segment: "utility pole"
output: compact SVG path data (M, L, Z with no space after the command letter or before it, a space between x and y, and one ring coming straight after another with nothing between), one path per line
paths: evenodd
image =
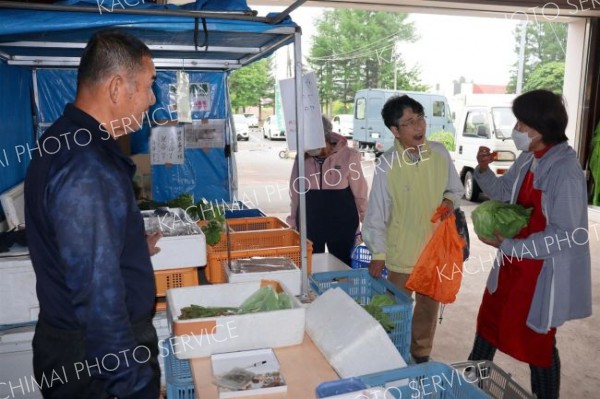
M517 78L516 89L516 93L517 95L521 94L522 90L525 58L525 50L527 27L527 20L521 21L520 26L521 26L520 39L519 55L518 64Z

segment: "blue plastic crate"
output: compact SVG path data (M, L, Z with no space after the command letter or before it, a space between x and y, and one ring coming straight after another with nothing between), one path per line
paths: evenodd
M257 217L265 217L266 215L259 209L225 209L225 218L228 219L234 218Z
M352 377L345 379L332 381L321 383L316 389L316 394L318 398L325 398L336 395L339 395L356 391L367 388L366 384L358 378Z
M189 360L181 360L176 358L174 354L170 338L169 341L169 350L164 360L165 368L165 373L167 396L168 399L194 399L196 398L194 385L190 367Z
M430 362L358 377L367 387L385 387L388 394L395 398L436 399L489 399L488 395L478 387L476 381L467 381L460 372L448 365L441 363ZM340 379L338 383L345 381ZM319 386L316 391L319 392Z
M413 300L384 278L374 278L370 276L367 269L352 269L354 270L317 273L310 275L310 284L317 294L321 294L328 289L338 287L342 289L361 304L368 304L375 295L384 294L393 295L397 305L384 306L382 309L394 323L394 328L388 334L394 344L403 358L408 362L410 361L410 344L412 320L412 310Z

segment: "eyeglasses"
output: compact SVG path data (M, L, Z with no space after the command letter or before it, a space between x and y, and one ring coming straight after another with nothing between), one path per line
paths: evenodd
M414 127L426 121L426 117L424 115L420 115L415 118L412 118L404 122L405 123L398 124L398 127Z

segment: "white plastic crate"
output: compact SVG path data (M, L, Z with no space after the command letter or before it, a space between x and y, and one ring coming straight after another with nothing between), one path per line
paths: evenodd
M169 319L172 323L174 354L178 359L186 359L209 356L213 354L245 350L291 346L303 343L305 320L305 309L282 283L281 288L291 296L292 309L237 315L193 319L180 321L181 309L192 304L209 307L238 307L261 287L262 281L223 284L169 289L167 293L167 310Z

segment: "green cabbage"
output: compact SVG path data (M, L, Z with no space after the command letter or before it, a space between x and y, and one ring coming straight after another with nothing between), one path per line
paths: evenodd
M480 237L492 239L496 238L494 232L497 231L502 237L511 238L518 234L521 229L527 225L533 208L526 209L520 205L516 204L509 204L499 201L492 200L481 203L472 213L472 218L476 234Z

